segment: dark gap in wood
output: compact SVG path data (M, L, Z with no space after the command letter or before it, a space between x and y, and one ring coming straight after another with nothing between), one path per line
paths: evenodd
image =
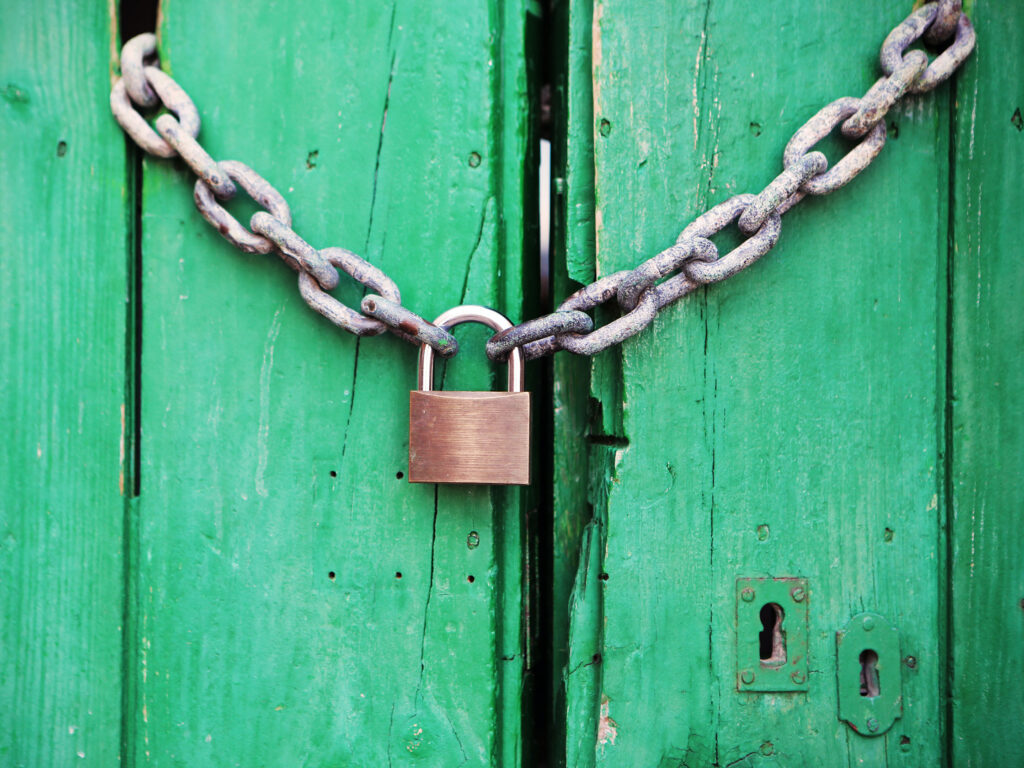
M141 492L141 386L142 312L142 204L143 152L125 135L125 211L126 237L124 257L126 261L124 393L122 409L122 495L124 500L122 532L123 580L121 677L122 685L120 727L120 759L125 766L135 765L135 720L137 709L137 652L138 646L136 565L138 558L136 515L138 498ZM114 20L119 45L138 34L149 31L156 32L159 0L143 0L139 2L119 2Z
M553 764L561 736L555 704L562 671L556 667L553 643L555 620L555 537L553 525L554 457L553 362L551 356L532 363L529 387L533 392L532 487L525 492L525 545L530 556L524 558L525 604L528 615L525 662L528 696L522 708L524 763L544 768ZM530 115L529 134L522 159L522 238L523 317L535 317L551 311L552 254L556 209L552 193L547 195L547 252L542 252L541 140L551 140L551 84L557 65L559 29L554 16L551 0L544 0L525 16L524 50ZM552 144L548 152L550 177L554 177L555 150ZM516 119L503 104L503 119Z
M615 435L592 434L587 436L587 442L593 445L600 445L626 448L629 444L629 439L623 436Z
M954 379L954 317L955 222L956 208L955 182L956 178L956 135L958 122L957 103L957 78L950 78L948 99L948 132L947 223L945 265L946 273L944 330L945 334L944 387L941 418L942 422L940 441L942 475L940 490L944 500L937 515L939 535L946 538L939 542L939 550L945 553L945 583L939 586L940 599L945 599L944 612L940 606L938 614L946 624L939 633L939 655L943 668L939 678L941 700L944 701L944 745L943 766L950 766L954 752L954 704L952 687L954 675L953 641L954 541L953 520L954 516L953 473L954 435L953 427Z
M147 32L157 32L156 27L159 9L159 0L123 0L119 4L119 17L121 44L135 36Z

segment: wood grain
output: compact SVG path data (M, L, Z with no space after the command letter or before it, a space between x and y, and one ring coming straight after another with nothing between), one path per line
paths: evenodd
M951 459L950 488L952 545L949 649L952 654L950 760L957 767L1024 765L1024 745L1019 724L1024 720L1024 699L1019 682L1024 676L1024 536L1020 535L1024 493L1024 406L1020 394L1024 381L1024 332L1021 210L1024 202L1020 173L1024 165L1024 98L1020 63L1024 54L1024 9L1018 4L974 3L971 10L979 36L979 48L956 84L951 270L952 277L951 358L948 449Z
M575 703L568 721L567 752L569 765L758 765L939 764L945 755L945 522L943 456L949 115L949 87L906 103L890 114L890 143L868 172L832 197L809 199L786 217L778 246L756 266L665 311L644 334L592 363L589 396L591 547L602 552L596 580L593 560L581 559L570 620L572 635L567 697ZM628 268L666 247L696 214L736 193L759 190L777 174L785 141L821 106L840 96L862 93L878 77L877 50L901 13L878 1L847 8L842 17L816 3L768 3L752 26L749 6L736 2L641 3L595 1L591 20L594 118L574 130L592 134L595 148L596 273ZM808 694L749 694L736 692L735 579L786 576L807 577L811 596ZM862 610L876 610L900 627L904 654L915 656L915 667L902 669L904 716L887 735L872 740L853 733L837 719L835 631ZM823 146L834 162L846 145L836 140ZM728 234L717 241L723 251L737 240ZM557 481L570 488L577 478L565 473Z
M303 305L292 272L276 260L238 253L201 220L191 205L191 176L180 166L154 161L145 165L142 466L134 680L137 699L135 758L152 764L515 765L520 758L520 698L524 661L521 621L521 525L517 493L410 485L407 480L407 397L416 380L416 349L389 335L359 340L336 329ZM205 121L200 138L215 157L243 159L275 185L292 205L295 228L314 246L343 245L367 258L398 281L404 303L428 318L460 303L485 303L518 318L522 293L523 229L521 206L527 121L523 7L463 2L439 12L413 3L208 4L176 0L163 4L161 47L164 64L193 96ZM448 389L492 389L492 370L482 353L484 332L457 331L465 354L446 369ZM346 278L334 296L357 307L362 291Z
M124 140L108 109L111 23L106 3L41 1L5 5L0 33L0 261L0 423L5 429L0 464L0 763L5 766L117 765L121 747L124 481L125 477L125 349L129 251Z

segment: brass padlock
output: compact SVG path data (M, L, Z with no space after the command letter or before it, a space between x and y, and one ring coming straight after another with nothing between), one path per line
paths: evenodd
M515 348L508 358L508 392L432 391L434 350L423 344L419 354L419 389L410 391L409 481L415 483L528 485L530 481L530 393L523 392L524 362L521 349ZM498 312L482 306L464 305L445 311L434 323L447 329L465 322L482 323L497 332L513 326L511 322Z

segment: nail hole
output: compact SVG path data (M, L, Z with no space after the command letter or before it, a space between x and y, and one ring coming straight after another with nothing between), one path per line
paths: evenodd
M62 157L66 155L67 149L67 143L63 140L58 142L57 146L56 153L58 157Z
M397 471L396 474L396 479L400 480L404 478L404 473L401 471Z
M886 527L884 531L883 538L885 542L890 542L893 540L894 532L891 528Z
M600 653L595 653L592 657L591 664L600 664L602 660L602 657Z
M905 746L910 745L911 741L909 737L903 734L900 738L899 742L901 746Z
M599 579L603 581L607 581L609 578L609 574L605 572L603 572L599 574Z
M469 166L473 168L479 167L481 163L481 155L475 151L470 154L469 159Z
M1013 114L1011 118L1011 122L1014 127L1019 131L1024 130L1024 116L1022 116L1021 108L1017 107Z
M475 577L472 575L468 575L467 580L469 583L473 583L475 581Z
M402 574L400 571L396 571L395 576L396 579L400 579L402 578Z
M337 477L337 473L335 470L331 470L329 473L330 477L335 478Z
M308 152L306 161L306 165L307 169L312 169L317 167L317 161L319 153L318 150L315 149Z
M757 531L757 537L759 541L766 541L770 536L770 526L766 524L762 524L757 526L756 533Z
M784 611L778 603L766 603L761 609L759 615L762 625L762 629L759 633L759 649L760 660L763 665L775 666L784 664L787 657L786 653L785 636L781 629L784 616Z
M612 127L610 122L606 119L601 119L599 126L599 131L601 136L606 137L610 135Z
M888 124L888 138L895 140L899 138L899 134L900 130L898 123L894 121Z
M756 137L761 135L763 130L762 126L760 123L752 121L749 125L749 128L752 135Z
M479 534L475 531L471 531L467 537L467 547L472 550L478 547L480 542Z
M336 573L334 571L330 571L328 574L328 578L333 581L336 577Z
M877 668L878 656L874 650L866 649L860 655L859 660L861 665L860 676L860 696L865 697L872 698L880 695L880 688L879 677Z

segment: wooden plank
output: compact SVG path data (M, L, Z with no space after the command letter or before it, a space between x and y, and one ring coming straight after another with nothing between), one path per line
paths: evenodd
M1020 267L1021 211L1024 201L1018 170L1024 165L1023 102L1019 66L1024 54L1024 9L1018 4L972 3L971 14L978 33L979 47L956 86L956 122L953 196L951 419L950 430L952 522L950 645L953 656L951 710L951 764L958 766L999 766L1024 764L1024 743L1019 736L1024 707L1019 681L1024 675L1024 602L1024 578L1020 566L1024 553L1024 542L1018 531L1024 487L1024 409L1019 394L1024 381L1021 352L1024 347L1024 320L1019 307L1024 288L1024 270Z
M517 764L520 756L521 632L521 535L518 491L411 486L406 480L408 392L415 384L415 350L392 336L355 340L306 309L295 288L295 275L274 260L237 253L208 228L191 207L191 177L180 167L153 161L145 170L142 503L140 511L136 756L156 764ZM200 138L215 157L243 159L268 178L291 201L296 229L314 246L343 245L362 254L398 280L404 303L429 318L460 302L489 304L517 317L522 299L523 207L525 125L524 4L455 3L441 13L414 3L309 2L259 6L175 0L163 6L162 59L195 100L206 122ZM494 383L482 352L485 328L458 330L464 352L443 376L446 389L487 389ZM344 277L336 297L356 306L362 292Z
M567 724L592 721L593 684L598 669L593 663L600 603L596 573L588 579L590 562L599 562L595 524L587 529L592 513L588 499L587 450L583 450L589 429L588 400L579 395L587 389L590 371L589 361L569 355L556 355L552 363L553 386L552 455L555 481L552 490L551 614L550 633L553 725L548 758L554 766L575 758L575 747L566 742ZM590 38L591 0L553 2L551 14L552 38L560 43L551 66L554 132L552 147L553 204L551 242L552 285L556 302L576 289L577 281L592 281L594 266L593 146L591 126L593 113ZM585 742L591 740L585 733L579 737Z
M598 403L590 421L599 443L589 471L607 490L590 494L602 528L601 672L593 702L597 720L570 722L568 744L590 743L573 765L662 765L938 764L943 753L941 568L944 556L941 455L944 355L948 87L895 109L890 144L868 172L829 199L810 199L785 217L780 245L760 264L665 311L641 337L595 359L589 395ZM760 190L779 171L785 141L819 108L837 97L862 93L878 77L877 47L901 16L880 1L846 8L840 16L814 2L770 4L752 26L748 5L737 2L659 4L605 0L595 3L593 16L594 118L598 275L629 267L665 248L695 215L735 193ZM810 688L807 694L740 694L736 689L735 580L799 575L810 580ZM901 671L905 714L883 738L854 735L836 716L835 631L865 608L880 612L900 628L904 654L916 657L916 668ZM834 161L846 145L837 141L823 145ZM736 236L718 238L723 253Z
M6 429L0 465L4 491L0 495L0 652L0 763L6 766L116 765L121 750L122 536L125 513L122 459L125 385L125 306L129 252L126 219L124 140L108 109L112 22L105 3L40 1L6 6L0 37L0 233L4 256L0 264L0 343L5 361L0 370L0 421Z

